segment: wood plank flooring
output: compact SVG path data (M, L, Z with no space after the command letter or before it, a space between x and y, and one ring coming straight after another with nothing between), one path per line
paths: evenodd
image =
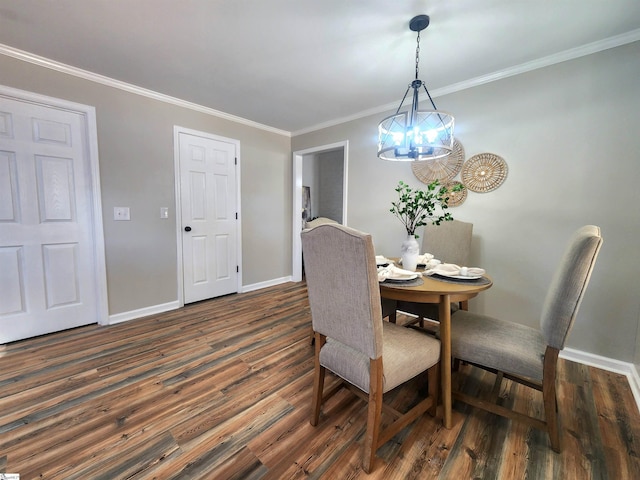
M0 472L21 474L21 479L362 479L640 479L640 415L624 376L561 360L559 388L563 454L554 454L544 433L456 403L452 430L443 429L440 416L423 416L379 449L374 472L367 476L361 469L361 447L365 432L366 404L344 389L326 403L318 428L309 424L314 349L309 344L310 315L304 282L288 284L193 304L182 309L108 327L93 325L0 346ZM541 395L506 381L500 394L503 404L541 414ZM492 376L466 365L455 379L467 393L488 391L492 386ZM417 385L410 384L387 395L396 407L405 408L417 401ZM329 376L328 387L336 380Z

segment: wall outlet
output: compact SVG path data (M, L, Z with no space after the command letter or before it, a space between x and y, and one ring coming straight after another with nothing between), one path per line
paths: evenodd
M130 208L128 207L114 207L114 220L117 221L126 221L130 220Z

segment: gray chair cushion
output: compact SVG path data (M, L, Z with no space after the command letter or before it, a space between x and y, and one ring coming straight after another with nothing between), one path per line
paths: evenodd
M514 374L541 381L543 377L543 360L546 347L546 342L541 332L537 329L484 315L477 314L462 310L458 310L451 318L452 357L465 360L502 371L507 371Z
M383 340L384 344L383 355L383 392L387 392L431 367L439 361L440 351L440 342L433 338L422 333L387 322L383 322ZM320 361L322 365L365 392L369 392L370 380L369 367L370 361L367 356L350 347L329 337L320 354Z

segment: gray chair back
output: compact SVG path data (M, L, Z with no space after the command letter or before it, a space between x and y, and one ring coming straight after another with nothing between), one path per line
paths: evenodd
M540 324L542 332L548 345L559 350L564 348L565 342L571 329L586 289L589 282L594 265L602 244L601 230L597 226L587 225L577 230L572 237L551 282L543 307Z
M469 261L473 228L473 224L456 220L442 222L440 225L427 225L424 230L423 247L423 253L431 253L438 259L445 263L452 263L461 266L468 266Z
M382 355L382 319L380 295L375 258L375 253L371 235L337 224L326 224L301 232L302 246L305 262L306 279L312 316L313 330L328 337L336 340L374 359Z

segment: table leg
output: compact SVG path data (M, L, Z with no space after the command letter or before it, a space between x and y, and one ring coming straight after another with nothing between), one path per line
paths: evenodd
M443 421L445 428L450 429L452 425L451 371L451 318L450 295L441 295L439 305L440 336L441 344L441 372L442 390L443 412Z

